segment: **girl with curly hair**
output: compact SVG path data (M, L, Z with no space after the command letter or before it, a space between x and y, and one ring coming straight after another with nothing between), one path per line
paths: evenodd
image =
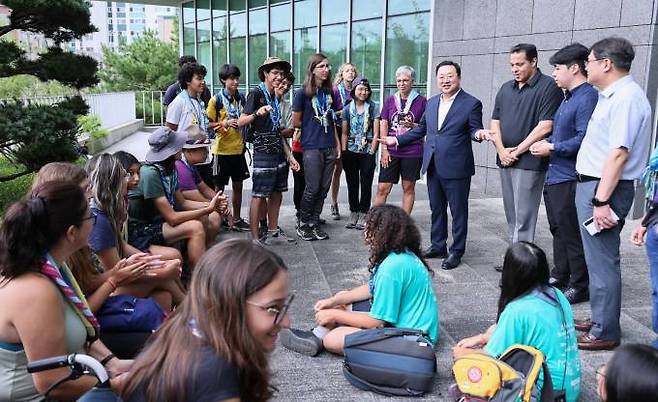
M284 347L297 352L311 356L318 354L323 348L335 354L342 354L345 336L360 330L387 326L418 329L424 331L435 345L438 341L438 305L432 286L432 271L422 258L420 247L420 234L414 222L403 209L390 205L383 205L372 208L365 217L364 240L370 251L369 262L370 278L368 282L350 290L340 291L329 298L320 300L314 305L317 327L310 331L294 329L282 329L281 340Z

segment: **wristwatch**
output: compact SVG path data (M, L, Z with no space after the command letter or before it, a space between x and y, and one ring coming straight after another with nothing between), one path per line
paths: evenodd
M605 200L605 201L600 200L595 197L593 197L591 201L592 205L596 207L599 207L604 206L609 204L609 200Z

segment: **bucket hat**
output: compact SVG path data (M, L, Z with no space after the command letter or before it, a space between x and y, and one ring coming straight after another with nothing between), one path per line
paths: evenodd
M146 161L151 163L163 161L180 151L185 143L187 138L185 134L176 132L165 126L162 126L148 136L148 141L150 148L145 157Z
M193 149L198 148L209 147L211 143L206 133L197 125L190 125L186 131L186 140L183 149Z
M258 75L261 82L265 80L264 72L265 68L278 66L282 68L287 72L291 71L291 67L290 63L277 57L270 56L266 58L262 65L258 69Z

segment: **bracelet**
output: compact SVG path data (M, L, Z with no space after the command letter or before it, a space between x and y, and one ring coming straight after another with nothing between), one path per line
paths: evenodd
M108 362L117 357L112 353L110 353L110 354L103 358L100 362L101 365L105 367Z
M111 285L113 289L112 288L113 293L117 288L117 284L113 281L111 277L110 277L105 281Z

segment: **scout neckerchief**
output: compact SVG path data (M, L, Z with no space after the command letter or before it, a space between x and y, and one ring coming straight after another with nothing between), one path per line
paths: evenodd
M240 99L240 94L237 90L234 97L231 97L227 90L225 88L220 91L221 100L227 112L227 117L231 119L238 119L241 112L242 106Z
M158 171L165 195L170 205L175 209L175 192L178 185L178 179L175 168L172 172L171 175L167 175L164 168L158 163L153 163L149 165L151 165Z
M327 95L323 90L318 88L316 92L311 101L314 112L314 117L323 127L326 135L328 134L329 122L329 115L331 114L332 119L336 119L331 108L332 102L332 97Z
M91 343L98 338L100 326L96 318L90 309L84 295L72 274L66 264L58 265L50 254L46 254L41 263L40 272L53 281L64 296L84 325L87 335L87 341Z
M341 82L337 86L341 101L341 105L344 107L346 105L345 103L347 99L347 95L345 86L343 82Z
M202 100L196 97L194 102L186 90L181 92L182 95L187 101L190 104L193 116L191 124L199 126L204 132L207 131L208 124L208 120L204 110L204 104Z
M412 89L407 98L404 109L401 107L402 102L399 90L394 94L395 105L398 113L402 112L403 114L408 115L411 108L412 104L415 99L419 95L416 90ZM397 132L398 135L402 133L401 127L398 127ZM407 131L406 129L403 131Z
M356 101L353 100L349 105L350 117L350 134L355 136L355 143L359 151L364 151L368 144L367 135L369 131L370 114L369 113L370 105L368 102L364 102L364 112L362 116L363 120L361 123L357 109Z
M649 202L654 203L658 203L658 147L656 147L652 153L648 164L642 176L641 180L645 188L646 198Z
M262 81L258 86L265 98L266 104L272 107L272 109L269 113L269 117L272 123L272 132L277 132L280 126L281 114L280 104L278 99L276 96L272 97L269 92L265 84Z

